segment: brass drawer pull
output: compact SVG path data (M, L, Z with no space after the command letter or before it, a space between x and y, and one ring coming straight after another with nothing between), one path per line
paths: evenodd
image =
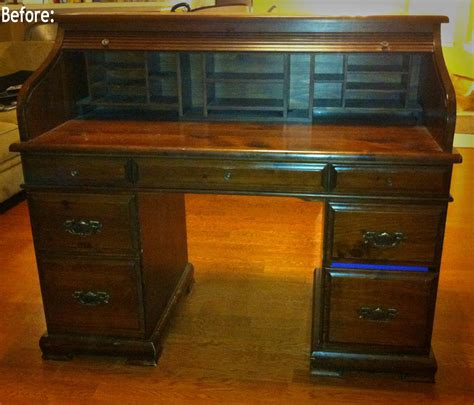
M75 291L72 295L75 300L82 305L91 306L96 306L109 303L110 295L105 292L100 292L86 291L88 292L80 291Z
M110 45L110 40L105 38L103 40L102 38L101 45L104 47L108 47L109 43Z
M79 172L78 170L71 170L70 172L70 176L73 177L78 177L80 173Z
M385 41L382 41L380 44L381 47L384 51L389 49L390 45L389 42Z
M381 307L372 308L370 307L361 307L358 311L359 318L364 320L384 322L390 321L396 318L398 314L398 310L394 308L388 308L388 309Z
M224 179L225 181L229 181L231 180L233 176L231 172L226 172L224 175Z
M406 239L405 235L401 232L378 232L368 231L363 234L364 244L371 246L381 249L386 249L395 247L399 245L402 241Z
M89 236L101 232L102 228L102 224L98 221L94 220L77 220L74 219L70 220L66 220L63 225L64 230L69 233L73 235L82 236Z

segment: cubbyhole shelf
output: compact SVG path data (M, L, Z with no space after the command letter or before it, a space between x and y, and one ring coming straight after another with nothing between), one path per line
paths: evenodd
M417 88L411 81L416 74L414 56L405 54L374 55L370 54L320 54L312 56L311 65L312 116L318 116L329 114L371 114L384 113L416 115L421 113L421 108L416 104Z
M190 90L184 88L182 81L189 82L189 58L188 54L149 52L129 52L113 51L93 52L85 52L85 59L88 75L89 96L79 101L78 105L86 112L98 107L116 109L140 108L146 110L173 111L181 116L189 106Z
M251 98L253 99L245 98L214 98L213 100L208 102L207 107L208 110L239 110L246 111L244 110L253 111L283 111L284 109L283 103L281 99L263 99Z
M379 73L396 73L403 74L408 73L408 66L404 65L391 64L383 65L372 65L367 64L363 65L348 65L348 73L364 73L368 74Z
M211 73L207 73L206 78L207 83L243 83L247 82L252 83L270 83L283 84L285 79L284 74L280 73L248 73L226 72L215 72Z
M346 91L361 92L371 92L394 93L405 93L408 91L407 87L405 83L397 83L375 82L347 82L346 87Z
M237 111L243 112L242 119L248 119L248 113L254 116L263 117L269 112L275 118L288 118L288 112L290 77L290 55L286 54L271 55L258 53L250 54L245 53L237 54L225 53L221 54L203 54L202 59L202 72L204 80L203 93L203 116L212 119Z
M306 122L318 121L324 116L365 116L369 119L378 114L389 114L421 119L422 111L418 101L419 78L422 55L395 53L380 54L362 53L327 53L311 54L223 52L209 53L134 51L83 51L84 63L87 73L88 94L76 103L84 116L97 108L108 108L118 116L129 110L156 111L156 117L170 116L183 120L206 120Z

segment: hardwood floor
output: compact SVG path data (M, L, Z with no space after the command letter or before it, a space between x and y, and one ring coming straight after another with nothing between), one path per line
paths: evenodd
M321 224L321 205L292 199L225 196L187 196L189 253L196 270L196 283L193 290L180 307L165 342L164 352L157 368L145 368L126 365L124 361L102 357L78 357L70 362L42 361L37 341L45 328L26 204L21 203L0 216L0 404L25 403L139 402L144 403L315 403L330 404L444 403L472 404L474 400L474 262L473 255L474 149L463 149L464 163L455 167L452 191L455 202L450 204L433 340L433 346L439 365L436 384L408 383L384 376L347 375L342 379L309 377L310 300L313 268L320 262Z

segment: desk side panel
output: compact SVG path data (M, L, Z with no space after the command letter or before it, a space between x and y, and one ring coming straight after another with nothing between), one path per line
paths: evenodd
M168 304L173 295L187 265L187 249L185 207L184 194L143 193L139 193L138 198L141 244L142 265L144 292L146 335L149 336L154 330L161 318L167 316L165 312Z
M87 89L84 59L80 53L65 53L61 51L64 35L63 30L59 29L56 42L50 54L37 71L25 82L19 95L17 111L19 128L22 141L28 141L56 127L75 116L75 102L87 94Z
M423 68L422 76L424 80L420 80L420 95L425 117L425 124L430 131L433 137L444 151L448 152L452 151L456 121L456 98L454 88L449 75L445 62L441 46L441 39L440 28L438 25L434 32L434 54L425 56L433 59L422 64ZM422 86L423 82L432 84L428 86Z

